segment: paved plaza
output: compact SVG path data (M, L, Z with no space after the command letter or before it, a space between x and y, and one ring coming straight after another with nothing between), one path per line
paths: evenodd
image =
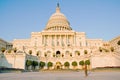
M23 73L1 73L0 76L0 80L120 80L120 72L90 72L88 77L86 77L84 76L84 72L25 72Z

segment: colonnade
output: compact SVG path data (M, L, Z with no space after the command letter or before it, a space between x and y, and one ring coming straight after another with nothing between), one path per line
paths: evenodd
M68 28L63 26L64 27L59 26L55 26L53 27L48 28L45 30L54 30L52 31L56 30L59 31L68 30L72 30Z
M42 35L42 44L46 46L73 46L71 45L76 43L76 39L74 35L58 35L54 34L56 35Z

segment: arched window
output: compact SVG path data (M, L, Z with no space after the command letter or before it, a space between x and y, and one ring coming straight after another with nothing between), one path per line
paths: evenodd
M80 51L75 51L75 56L80 56Z
M70 52L68 51L66 51L65 54L65 56L70 56Z
M56 51L56 57L60 57L60 53L61 55L60 51Z

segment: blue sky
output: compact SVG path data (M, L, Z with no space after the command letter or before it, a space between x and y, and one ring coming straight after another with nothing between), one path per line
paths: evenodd
M99 38L105 40L110 40L120 35L120 0L0 0L0 38L5 39L3 40L11 41L14 39L25 39L30 38L31 34L31 32L41 32L45 27L50 17L55 11L57 3L59 2L61 10L61 11L67 18L70 23L73 30L80 32L86 32L87 38Z

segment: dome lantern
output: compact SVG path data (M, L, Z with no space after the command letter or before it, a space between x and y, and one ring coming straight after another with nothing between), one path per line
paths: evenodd
M60 13L60 10L59 3L57 3L56 12L56 13Z

